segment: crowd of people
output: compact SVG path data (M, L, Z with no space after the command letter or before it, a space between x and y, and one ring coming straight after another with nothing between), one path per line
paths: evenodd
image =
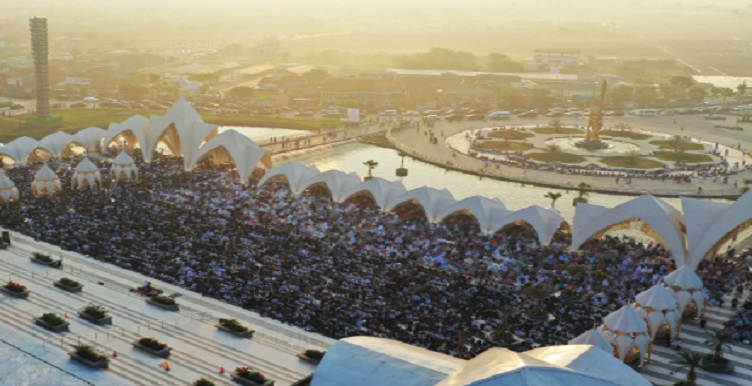
M150 164L140 164L139 181L106 183L104 189L71 191L68 185L75 161L64 161L54 166L65 186L63 192L52 197L33 197L28 190L38 165L18 166L7 173L22 191L23 202L3 209L2 225L40 240L212 297L256 311L262 315L332 337L367 335L387 337L447 353L474 356L513 333L512 346L519 351L540 345L558 345L601 323L602 317L628 303L675 268L667 250L659 244L644 244L630 239L607 237L586 243L579 252L569 252L565 233L559 233L553 244L541 246L530 228L518 225L489 236L478 231L477 225L460 216L439 225L421 221L418 206L405 205L393 213L381 213L365 194L339 205L326 198L326 188L310 189L311 194L292 196L281 179L274 179L262 187L255 186L263 173L257 169L249 184L238 183L236 174L225 166L204 164L192 172L184 172L180 158L159 156ZM107 175L108 162L99 160L103 175Z

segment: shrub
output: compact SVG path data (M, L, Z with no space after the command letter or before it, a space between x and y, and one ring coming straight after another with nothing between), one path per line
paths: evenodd
M156 302L167 305L172 305L176 304L176 302L174 298L167 296L155 296L151 299Z
M5 286L5 288L11 291L20 293L23 292L27 290L27 286L11 281L9 281Z
M140 338L139 340L139 344L140 344L151 349L155 351L159 351L167 347L167 345L158 341L157 339L153 338L148 338L144 337L146 338Z
M82 344L72 346L74 347L75 353L81 357L90 361L95 362L107 359L108 357L100 353L92 347L88 345Z
M237 375L243 378L245 378L258 383L264 383L266 380L265 376L261 373L257 371L253 371L247 367L237 368Z
M75 287L79 285L79 282L75 281L66 277L61 279L60 279L59 283L66 286L71 287Z
M53 261L53 259L48 255L37 252L36 251L33 255L35 259L42 261L46 263L49 263Z
M193 383L193 386L215 386L215 383L211 381L204 378L201 378Z
M221 325L233 331L238 332L244 332L248 331L248 327L245 326L235 319L224 319L220 318L219 321Z
M83 313L84 313L96 319L101 319L105 317L106 315L106 311L103 306L95 305L90 305L86 307L85 307L83 311Z
M45 322L50 325L55 326L61 325L65 323L65 320L59 316L53 313L46 313L42 315L41 319Z
M316 360L321 360L325 354L327 352L324 352L316 350L305 350L305 355L310 358Z

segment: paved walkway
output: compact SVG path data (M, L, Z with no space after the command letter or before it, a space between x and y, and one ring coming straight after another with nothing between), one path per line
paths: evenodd
M424 133L425 129L420 130L408 129L391 133L391 139L397 148L417 158L446 167L487 176L565 189L570 189L582 182L589 184L592 190L608 193L641 195L650 193L659 196L692 196L715 197L736 196L740 195L740 189L732 187L735 180L740 188L744 179L752 178L752 171L747 170L737 175L729 176L729 184L717 183L708 178L701 183L697 180L687 183L634 178L629 185L622 179L617 184L614 177L585 176L526 169L503 165L484 166L484 161L462 154L458 154L445 143L446 137L468 130L486 127L544 124L550 119L544 117L536 119L517 119L505 121L485 122L464 122L459 124L439 123L432 130L439 138L438 144L432 144ZM732 147L741 144L743 150L752 148L749 136L743 136L744 131L733 131L715 128L698 116L682 116L677 118L677 124L673 123L672 117L623 117L606 122L607 126L622 122L629 123L636 129L691 136L704 141L715 142ZM580 125L587 124L583 119L566 119L562 121L568 125L576 123ZM752 130L752 125L747 125L746 131ZM702 193L697 192L702 185ZM442 131L445 137L439 136ZM750 157L747 164L752 162Z

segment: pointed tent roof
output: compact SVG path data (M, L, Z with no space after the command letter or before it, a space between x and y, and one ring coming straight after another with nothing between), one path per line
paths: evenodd
M640 374L613 356L613 347L601 336L608 345L608 349L604 350L596 346L586 345L575 345L542 347L525 352L526 355L544 360L582 373L589 374L608 380L622 386L648 386L652 384Z
M676 287L690 291L700 291L703 287L703 283L701 279L690 266L683 266L663 277L662 281L671 287Z
M102 140L106 135L106 130L98 127L89 127L79 131L74 135L79 143L80 143L88 150L95 150L99 148Z
M732 204L726 204L697 199L682 197L682 207L687 220L688 265L693 268L697 267L702 260L720 241L736 228L752 219L752 213L749 209L752 205L752 191L748 191Z
M75 171L80 172L90 173L97 172L99 171L98 167L87 157L84 157L82 161L74 168Z
M80 188L84 187L83 183L85 180L90 188L97 183L101 183L101 173L97 166L85 156L84 159L74 168L74 172L72 176L72 186L77 186Z
M211 139L201 147L190 162L188 170L192 170L200 161L205 156L213 150L222 148L226 150L232 158L238 172L241 181L248 181L256 166L260 162L267 168L271 168L271 154L265 149L258 146L254 141L234 130L227 130Z
M677 306L673 293L662 284L657 284L647 290L642 292L636 296L635 303L641 307L649 307L655 310L661 311L666 310L675 310Z
M43 144L36 140L27 136L22 136L5 145L6 150L10 153L6 154L15 160L15 162L21 164L25 164L28 158L36 148L41 148L49 152L49 150L45 148Z
M50 181L54 180L59 179L58 175L51 169L49 168L47 164L44 164L35 174L34 179L38 181Z
M50 152L52 156L57 157L61 157L70 144L76 144L83 146L76 137L65 132L59 131L46 136L40 142L43 146L46 149Z
M508 385L523 386L563 386L567 385L596 386L610 386L617 385L617 383L589 374L579 372L556 364L526 353L518 353L502 348L491 348L473 359L466 362L465 366L440 382L435 386L463 386L467 385L480 386ZM548 358L543 352L533 353L544 358ZM570 346L562 346L566 349Z
M592 329L587 331L571 340L568 343L568 345L591 345L599 348L604 351L613 353L614 349L610 342L606 339L600 331L596 329Z
M52 171L46 164L37 171L31 186L31 192L36 195L51 194L61 189L61 183L56 173Z
M141 115L134 115L119 123L110 123L109 127L104 136L103 146L107 147L118 136L130 131L138 142L142 150L144 162L150 162L151 158L151 153L147 153L145 150L149 145L150 123L148 119Z
M680 212L663 201L651 195L644 195L612 208L580 203L577 207L574 220L572 240L572 249L577 249L590 238L613 225L636 218L640 219L651 226L665 241L677 265L682 266L685 262L685 245L683 233L684 217Z
M603 318L604 324L609 330L616 332L621 332L625 334L634 333L647 333L647 324L631 306L625 305L620 309L610 314Z
M298 195L305 189L302 186L304 182L319 173L319 169L312 165L308 166L298 163L290 163L281 165L268 170L259 182L259 186L263 186L269 180L276 176L285 176L288 182L291 194Z
M549 245L556 232L564 221L560 214L555 210L543 208L539 206L535 205L530 207L519 210L509 213L504 216L493 217L492 223L490 228L492 233L497 232L506 226L514 223L518 221L523 221L531 225L536 232L540 243L545 246Z
M341 202L345 198L344 194L352 187L360 183L360 179L356 173L347 173L337 170L329 170L313 176L302 183L301 187L301 191L308 189L311 186L317 183L325 183L332 195L332 199L336 202Z
M404 203L411 200L415 200L419 201L425 212L429 222L437 222L437 217L440 212L444 210L455 202L454 198L449 191L445 189L441 190L425 186L405 192L393 200L387 205L387 211L391 211L400 204Z
M371 179L357 184L353 186L343 193L341 202L345 201L353 195L363 191L367 191L371 193L378 207L383 211L391 198L392 199L408 191L400 181L388 181L379 177L375 177Z
M15 184L6 174L4 170L0 169L0 203L6 203L17 200L19 197L19 192Z
M492 233L493 221L494 218L499 218L511 213L499 199L490 199L486 197L477 196L468 197L449 206L440 213L437 218L437 222L441 222L447 217L456 212L465 210L471 212L477 219L482 231L488 233Z
M114 165L134 165L135 163L132 157L122 150L114 159L112 163Z
M184 157L184 166L187 170L191 162L202 143L210 139L216 129L216 125L211 124L204 122L199 114L188 101L181 97L168 110L164 116L160 116L152 115L149 120L150 124L149 140L147 151L151 154L155 149L160 140L164 140L175 155ZM177 138L170 135L165 137L166 132L171 125L174 125Z

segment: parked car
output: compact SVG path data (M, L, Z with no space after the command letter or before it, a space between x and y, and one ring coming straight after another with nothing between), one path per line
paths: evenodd
M471 121L485 120L486 116L483 114L469 114L465 116L465 119Z
M519 114L516 116L523 118L533 118L538 116L538 113L532 111L528 111Z
M464 117L462 114L452 114L444 116L444 119L450 122L453 122L462 121Z
M85 108L87 106L86 104L81 102L77 102L70 105L71 108Z

